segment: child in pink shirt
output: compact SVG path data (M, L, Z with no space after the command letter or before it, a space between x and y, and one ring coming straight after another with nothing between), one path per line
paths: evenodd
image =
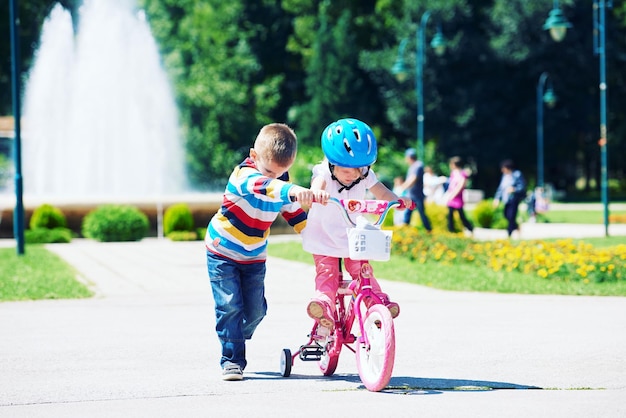
M467 218L464 211L463 191L464 191L467 179L467 173L462 170L462 165L460 157L452 157L449 161L449 165L451 170L448 189L444 195L444 199L447 203L448 210L448 231L455 233L454 220L454 211L458 212L463 226L471 232L473 231L473 225Z

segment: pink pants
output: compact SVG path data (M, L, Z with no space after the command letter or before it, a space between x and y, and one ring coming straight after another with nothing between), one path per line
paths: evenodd
M316 274L315 283L317 298L329 305L334 312L335 306L335 297L339 284L339 278L340 274L339 267L339 262L340 258L321 255L313 255L316 268ZM361 267L365 262L364 260L353 260L349 258L343 258L343 263L348 273L353 280L359 278ZM370 279L372 291L385 301L389 298L383 293L377 280L372 276Z

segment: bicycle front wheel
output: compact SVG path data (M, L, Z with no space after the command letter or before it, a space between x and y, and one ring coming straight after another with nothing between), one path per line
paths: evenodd
M367 312L364 319L364 332L368 342L367 346L364 342L359 342L356 352L357 366L362 381L368 390L373 391L379 391L385 388L390 381L393 369L395 357L395 332L392 318L388 309L384 305L378 304L370 307Z
M342 345L338 334L338 330L335 328L333 332L327 340L325 340L323 353L318 364L320 370L324 376L329 376L333 375L337 367Z

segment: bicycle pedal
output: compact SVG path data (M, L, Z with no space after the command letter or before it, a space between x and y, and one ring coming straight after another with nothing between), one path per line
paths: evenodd
M299 358L303 361L319 361L324 353L324 351L322 347L316 344L312 345L304 345L300 347Z

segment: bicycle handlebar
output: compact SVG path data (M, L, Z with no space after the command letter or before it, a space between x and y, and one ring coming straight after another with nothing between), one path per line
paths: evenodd
M412 201L408 208L402 200L389 201L383 200L353 199L338 199L330 196L328 202L339 207L346 222L354 227L357 224L351 219L349 215L358 213L378 215L378 220L372 224L376 226L381 225L390 209L397 207L400 209L414 209L416 204Z
M347 223L351 224L353 227L357 225L348 215L357 213L378 215L378 220L372 224L376 226L381 225L390 209L397 207L400 208L405 208L404 202L401 200L390 201L382 200L375 200L343 199L339 199L331 197L328 202L334 204L342 209L341 211Z

